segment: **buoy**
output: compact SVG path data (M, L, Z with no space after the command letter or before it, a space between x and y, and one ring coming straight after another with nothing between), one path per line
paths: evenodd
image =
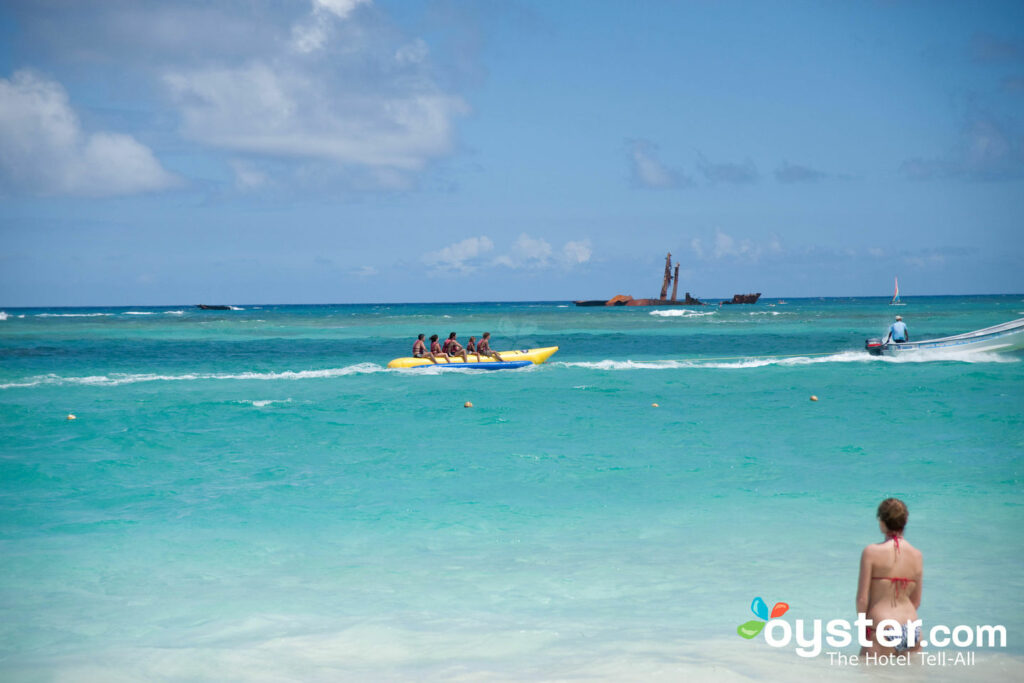
M810 396L810 401L814 402L818 401L818 397L815 395Z
M77 419L75 415L73 414L68 414L66 419L70 421L71 420L75 420Z
M658 408L659 406L659 404L657 403L652 403L651 406L655 408Z
M471 408L473 407L473 403L468 401L464 403L464 407L467 408Z

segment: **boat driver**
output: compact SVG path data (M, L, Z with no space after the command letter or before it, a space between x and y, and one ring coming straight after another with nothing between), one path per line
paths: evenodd
M902 320L902 316L897 315L894 322L890 327L889 333L886 342L887 344L890 340L896 343L902 343L910 341L907 327Z

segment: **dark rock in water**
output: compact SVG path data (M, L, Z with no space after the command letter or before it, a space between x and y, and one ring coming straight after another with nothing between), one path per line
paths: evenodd
M605 303L606 306L634 305L630 303L634 301L633 297L629 295L617 295Z
M759 299L762 293L751 293L749 294L734 294L732 301L723 301L722 304L751 304L756 303Z
M604 306L607 302L604 300L580 300L578 301L574 301L575 306Z
M203 310L231 310L231 307L227 305L208 305L200 304L196 306Z

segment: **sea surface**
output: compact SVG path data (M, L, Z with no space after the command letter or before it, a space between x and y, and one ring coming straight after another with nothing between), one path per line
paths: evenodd
M925 553L922 616L927 624L1005 625L1007 648L978 648L975 670L874 668L869 679L1024 678L1024 354L964 353L874 359L863 350L865 337L883 336L898 311L915 339L950 335L1024 317L1024 296L909 298L897 309L882 298L801 299L699 309L577 308L567 302L300 306L240 305L226 312L189 307L5 309L0 314L0 681L254 680L775 680L810 677L861 680L859 671L737 636L755 597L791 605L786 620L853 619L860 550L881 539L873 513L881 499L898 495L911 510L905 537ZM417 333L467 336L492 331L494 349L560 346L548 364L512 371L387 370L389 359L408 355Z

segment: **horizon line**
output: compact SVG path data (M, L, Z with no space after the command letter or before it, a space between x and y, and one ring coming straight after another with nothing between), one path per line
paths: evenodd
M441 305L550 303L555 304L572 303L586 299L538 299L536 300L491 300L469 301L408 301L324 302L296 302L284 303L260 302L225 304L202 304L209 305L260 306L357 306L380 305ZM70 309L83 308L130 308L134 307L153 308L198 308L200 304L151 304L135 303L133 304L87 304L65 305L0 305L0 310L13 309L64 308ZM858 299L891 299L891 295L841 295L787 296L783 295L767 297L761 294L761 300L754 304L737 304L741 305L757 305L766 299L789 300ZM901 300L922 298L1024 296L1024 291L1003 293L937 294L918 294L907 297L901 296ZM729 300L732 298L707 297L701 301L716 302ZM646 308L655 306L610 306L607 308Z

